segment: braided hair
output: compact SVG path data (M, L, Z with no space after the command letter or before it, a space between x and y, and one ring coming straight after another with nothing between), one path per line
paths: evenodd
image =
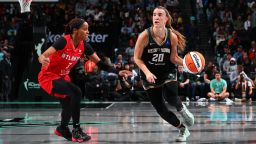
M78 29L82 26L85 21L83 19L77 18L72 19L66 26L65 24L65 34L72 34L74 29Z

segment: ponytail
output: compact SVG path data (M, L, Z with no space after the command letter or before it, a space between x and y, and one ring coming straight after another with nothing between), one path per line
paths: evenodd
M184 36L179 32L173 28L172 27L170 28L173 33L176 34L178 41L178 46L180 50L184 51L184 50L186 46L186 41Z

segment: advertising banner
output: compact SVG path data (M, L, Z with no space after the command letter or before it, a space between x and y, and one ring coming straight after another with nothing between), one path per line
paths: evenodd
M21 84L20 83L19 94L19 101L42 101L55 100L45 92L41 88L38 82L37 77L39 72L41 68L41 64L38 61L38 56L47 49L47 45L46 40L47 40L46 35L46 27L44 26L34 26L33 28L33 32L34 48L32 51L32 55L30 59L28 68L24 71Z
M97 53L104 54L112 59L114 55L114 49L118 46L118 42L120 33L120 29L118 27L114 26L102 27L104 26L92 27L89 27L89 36L87 42L91 44L93 48ZM58 38L64 35L64 31L62 32L56 32L53 28L49 28L49 30L47 33L47 45L49 46L53 44Z

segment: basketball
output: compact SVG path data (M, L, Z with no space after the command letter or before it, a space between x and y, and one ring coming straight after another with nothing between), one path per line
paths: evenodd
M189 73L196 74L200 72L204 69L205 65L205 60L204 56L201 53L194 51L187 53L183 59L183 65L184 67Z

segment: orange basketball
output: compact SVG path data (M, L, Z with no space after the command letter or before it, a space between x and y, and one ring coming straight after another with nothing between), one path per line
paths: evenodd
M201 72L204 69L205 65L205 60L204 56L201 53L194 51L187 53L183 59L183 65L185 69L187 69L188 72L194 74Z

